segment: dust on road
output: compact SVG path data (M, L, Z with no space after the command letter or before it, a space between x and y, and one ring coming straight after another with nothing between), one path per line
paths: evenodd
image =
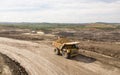
M98 61L91 61L92 60L88 58L84 58L81 56L77 56L77 57L70 60L63 58L64 57L54 55L53 51L53 47L49 46L46 44L41 43L39 44L31 42L18 40L11 39L5 38L0 37L0 52L7 55L8 56L14 60L18 62L25 68L29 75L119 75L120 73L120 69L114 67L110 67L101 63ZM83 62L85 61L90 61L92 62Z

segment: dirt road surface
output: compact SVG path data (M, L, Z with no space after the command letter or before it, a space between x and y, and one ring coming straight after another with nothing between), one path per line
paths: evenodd
M115 67L104 64L96 60L91 59L86 57L80 56L78 56L74 58L69 60L64 58L61 56L54 55L53 51L53 47L50 46L46 44L42 43L38 44L39 43L35 43L28 41L24 41L11 39L5 38L0 37L0 52L7 55L8 56L12 59L18 62L25 68L29 75L119 75L120 73L120 69Z

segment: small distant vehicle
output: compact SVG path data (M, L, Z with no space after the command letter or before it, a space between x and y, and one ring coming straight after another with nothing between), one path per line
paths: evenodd
M68 59L69 59L74 56L78 55L79 46L78 48L78 46L79 42L73 42L70 40L66 38L59 38L58 40L54 41L52 45L55 47L54 51L56 55L61 55Z

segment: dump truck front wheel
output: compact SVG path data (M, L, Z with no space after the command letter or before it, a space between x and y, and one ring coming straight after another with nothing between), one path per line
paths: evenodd
M54 52L56 55L60 55L60 50L56 48L55 50L54 48Z
M66 58L66 59L70 59L71 55L70 57L70 53L64 52L63 51L62 56Z

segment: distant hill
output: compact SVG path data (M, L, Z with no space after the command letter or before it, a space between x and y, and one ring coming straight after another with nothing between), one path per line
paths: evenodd
M80 24L78 25L83 25L96 24L104 24L109 25L107 24L112 25L120 25L120 23L113 23L101 22L89 23L55 23L43 22L39 23L41 22L0 22L0 24L60 24L61 25L62 24L67 25L71 24L69 25L74 24L78 24L76 25Z

